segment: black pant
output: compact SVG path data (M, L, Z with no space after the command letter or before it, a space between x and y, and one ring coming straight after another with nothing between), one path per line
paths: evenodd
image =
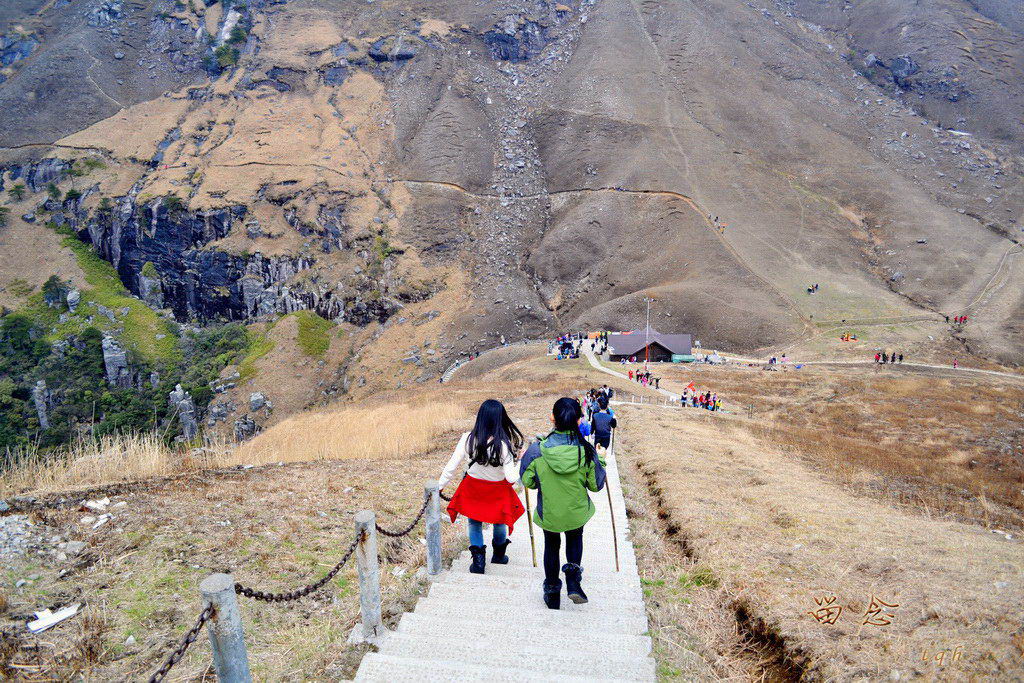
M552 582L560 579L560 556L561 534L544 530L544 567L546 580ZM566 543L566 559L568 563L581 564L583 551L583 534L584 526L577 529L564 532Z

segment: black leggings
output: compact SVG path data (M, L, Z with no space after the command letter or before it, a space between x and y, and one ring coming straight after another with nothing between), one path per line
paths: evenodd
M552 582L560 579L560 556L561 534L544 530L544 567L546 580ZM581 564L583 551L583 534L584 526L576 529L564 532L566 541L566 559L568 563Z

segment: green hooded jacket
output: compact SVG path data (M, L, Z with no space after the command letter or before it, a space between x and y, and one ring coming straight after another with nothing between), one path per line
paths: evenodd
M532 444L522 459L521 470L521 481L527 488L539 490L534 522L544 530L559 533L579 528L585 525L595 513L595 507L590 498L588 491L599 491L605 484L604 460L587 458L586 453L573 439L570 432L554 432L541 442Z

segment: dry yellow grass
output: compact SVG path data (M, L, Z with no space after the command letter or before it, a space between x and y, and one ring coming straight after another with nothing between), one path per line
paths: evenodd
M102 485L214 468L287 462L346 459L401 458L428 451L433 439L450 430L468 415L466 408L454 402L431 401L416 405L384 404L373 407L345 407L318 413L300 414L286 420L239 447L213 441L202 448L180 451L167 446L159 434L131 434L80 441L63 452L46 457L30 449L9 455L10 466L0 479L0 496L31 492L46 492Z
M1021 669L1020 653L1012 643L1019 621L1021 558L1019 543L982 528L886 505L886 501L860 495L809 469L800 457L750 433L747 423L692 412L677 414L657 409L625 406L620 411L619 455L623 469L636 468L657 500L667 533L677 540L691 560L708 568L730 597L738 628L755 642L774 642L782 665L811 679L839 680L917 677L948 680L1019 680ZM955 662L938 662L932 655L959 647L964 655ZM814 600L834 598L843 611L820 612ZM874 616L869 602L874 598L895 605ZM814 614L837 617L835 624L818 621Z
M403 458L428 450L432 440L455 427L456 421L465 419L468 415L464 407L453 402L426 402L417 404L386 404L370 407L344 407L322 412L296 415L282 422L241 446L231 455L229 464L259 464L281 461L287 462L341 459Z
M664 367L654 371L663 377L662 387L678 391L691 380L720 394L728 410L745 416L752 405L756 432L768 440L797 450L802 455L851 481L873 480L872 484L905 503L918 504L925 498L929 508L975 519L986 518L999 525L1022 526L1024 463L1018 455L1024 447L1020 416L1024 415L1024 390L1019 384L991 377L920 374L912 370L875 367L768 372L747 368ZM980 510L977 501L984 497L995 505L991 515Z
M30 449L8 454L9 467L0 478L0 493L7 495L18 493L44 491L93 486L169 474L186 466L185 462L168 447L158 433L109 436L94 440L81 440L68 447L65 451L47 456ZM211 467L218 458L216 449L207 449L211 463ZM208 464L194 459L187 466L196 467Z

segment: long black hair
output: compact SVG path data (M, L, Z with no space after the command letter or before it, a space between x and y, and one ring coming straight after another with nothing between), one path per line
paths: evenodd
M555 402L552 413L554 418L556 432L568 432L571 441L576 443L578 451L578 460L581 464L584 456L589 459L596 458L596 448L586 440L579 428L579 424L582 414L579 402L572 398L564 397Z
M479 409L474 427L470 433L467 445L471 460L474 464L500 466L504 463L506 447L512 458L521 449L523 442L523 435L509 417L503 404L495 399L488 399L482 403Z

